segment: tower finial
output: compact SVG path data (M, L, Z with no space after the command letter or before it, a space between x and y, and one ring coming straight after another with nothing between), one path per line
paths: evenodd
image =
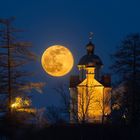
M94 33L93 35L93 32L89 32L89 41L92 41L93 37Z

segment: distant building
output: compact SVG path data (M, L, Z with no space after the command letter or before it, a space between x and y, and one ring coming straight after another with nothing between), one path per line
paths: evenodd
M95 55L94 52L95 46L91 41L86 45L87 53L87 54L83 56L80 60L78 64L79 71L79 75L73 76L70 77L70 94L71 98L70 111L70 119L71 123L78 122L76 121L82 122L97 123L101 123L106 120L106 118L111 112L111 105L110 101L111 97L110 90L111 92L111 78L109 74L103 75L101 77L101 69L103 64L99 56Z

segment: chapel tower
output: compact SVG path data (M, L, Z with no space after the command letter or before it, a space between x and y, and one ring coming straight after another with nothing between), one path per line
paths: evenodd
M110 104L111 97L111 93L110 95L111 89L111 80L110 75L102 75L101 77L101 69L103 65L103 64L99 56L95 55L95 45L91 42L92 38L90 34L90 40L88 44L86 46L87 54L82 57L77 65L79 70L79 75L75 76L71 76L70 81L70 90L71 102L70 106L71 110L70 115L70 121L73 122L77 122L75 121L82 122L99 123L103 122L106 118L111 112L111 102Z

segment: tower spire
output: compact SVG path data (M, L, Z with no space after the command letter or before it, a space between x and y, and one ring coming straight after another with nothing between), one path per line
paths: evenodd
M89 42L91 42L93 38L94 35L93 32L89 32Z
M93 32L89 32L89 42L86 46L87 50L87 54L90 55L94 54L94 49L95 47L93 43L92 42L93 36Z

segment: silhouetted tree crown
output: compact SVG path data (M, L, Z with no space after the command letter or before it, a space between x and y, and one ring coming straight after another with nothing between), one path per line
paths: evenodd
M123 106L126 110L127 108L127 116L131 122L131 123L135 124L139 121L140 115L140 104L139 106L140 98L140 57L140 35L139 33L135 33L129 35L121 41L121 43L118 48L118 49L112 56L114 62L111 67L112 72L119 77L121 85L123 83L124 88L125 86L125 93L124 95L125 97L123 101Z

